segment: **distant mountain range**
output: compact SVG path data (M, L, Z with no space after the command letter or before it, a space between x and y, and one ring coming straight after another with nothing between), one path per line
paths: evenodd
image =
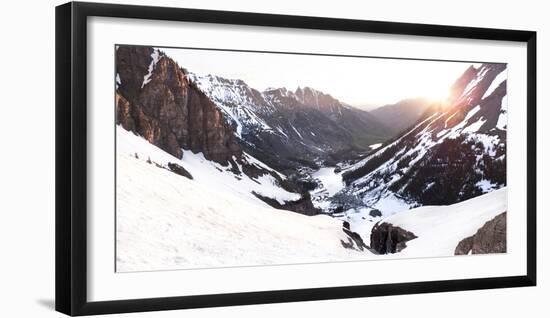
M338 154L356 151L361 152L367 151L370 145L386 140L392 136L392 130L371 114L347 105L329 95L309 87L299 88L295 91L290 91L285 88L268 89L262 92L255 90L241 80L233 80L211 75L200 76L189 72L190 81L209 97L222 111L242 142L243 147L258 158L274 167L284 171L299 168L303 166L317 167L331 160L339 159Z

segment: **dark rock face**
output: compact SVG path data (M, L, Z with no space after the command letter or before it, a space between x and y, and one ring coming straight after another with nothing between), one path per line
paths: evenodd
M181 148L203 153L206 158L224 164L231 160L233 156L240 159L241 149L230 125L226 123L220 111L202 92L189 82L184 70L177 65L173 60L150 47L120 46L116 52L116 72L120 81L115 98L117 115L117 124L142 136L150 142L178 158L183 155Z
M373 217L381 217L382 215L381 211L377 209L371 209L373 210L369 211L369 215Z
M455 250L455 255L477 254L500 253L506 253L506 247L507 243L506 238L506 212L504 212L484 224L475 234L460 241Z
M295 212L306 215L311 216L319 214L323 211L313 206L309 193L303 193L301 199L294 201L288 201L284 203L286 204L281 204L276 200L263 196L257 193L253 192L254 195L271 206L277 209L282 209Z
M391 224L387 223L377 223L373 228L371 232L370 243L370 247L378 253L383 254L395 253L403 250L406 246L406 242L413 239L418 237L413 233L405 230L399 227L396 227Z
M345 222L344 224L343 231L348 237L348 241L346 242L342 240L341 239L341 243L344 248L353 249L361 251L364 251L365 249L370 250L370 249L364 242L361 236L356 232L352 231L348 228L346 228Z
M185 177L192 180L193 178L193 177L186 169L179 165L175 163L171 163L171 161L168 165L169 170L177 174Z
M475 236L472 236L465 238L459 242L456 248L455 249L455 255L465 255L469 254L472 249L473 243L473 237Z

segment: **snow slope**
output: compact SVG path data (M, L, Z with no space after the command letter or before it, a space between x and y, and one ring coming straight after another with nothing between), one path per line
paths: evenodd
M269 206L252 194L253 191L263 196L272 198L283 204L287 201L292 201L300 199L300 194L287 191L277 185L277 180L268 174L252 179L243 173L237 175L232 172L230 166L223 166L215 162L205 159L202 153L195 154L188 150L183 150L184 153L181 160L176 158L157 147L149 143L144 139L126 130L117 125L117 153L135 156L145 161L149 159L153 162L165 166L170 162L178 164L190 172L193 177L195 182L211 188L215 188L224 192L232 193L255 204L263 206ZM277 173L285 179L285 176L245 153L244 157L247 162ZM119 164L116 168L123 168ZM238 167L242 172L242 167Z
M320 184L315 190L311 191L312 198L319 200L314 200L314 203L319 202L322 197L328 197L332 196L344 188L345 186L340 173L335 172L336 167L325 167L321 168L312 174L312 178L316 179ZM331 202L326 202L329 204Z
M306 216L296 213L272 208L249 194L249 182L256 184L257 189L269 189L269 181L254 182L236 178L213 163L203 159L202 155L186 152L180 161L122 128L117 127L117 187L116 264L118 272L183 269L194 268L309 263L411 257L429 257L453 255L454 249L460 240L475 233L485 222L506 210L506 187L472 199L449 206L427 206L396 214L383 220L415 233L419 238L407 242L408 247L399 253L388 255L375 255L370 252L344 248L341 243L350 241L342 229L342 220L349 219L350 215L339 219L324 215ZM368 245L372 221L363 219L366 210L357 212L358 220L352 220L352 230L359 232ZM167 162L176 162L186 168L193 176L193 181L163 168ZM327 185L336 180L334 172L327 169L318 172L318 176L327 181ZM290 193L278 193L272 189L277 196L284 197Z
M191 180L149 163L144 157L137 158L131 153L119 151L117 155L117 194L116 263L118 272L177 269L228 266L237 266L323 262L373 258L374 254L344 248L340 240L347 242L347 237L342 230L342 222L327 216L308 216L260 205L261 201L254 201L238 192L227 192L199 180ZM186 166L196 179L201 179L199 171L191 166ZM152 156L151 160L160 159ZM153 156L161 155L155 152Z
M468 200L448 206L426 206L395 214L381 221L401 228L414 233L418 238L407 242L407 247L397 255L404 256L425 257L444 256L452 256L458 243L463 239L472 235L488 221L507 210L507 187L502 188Z

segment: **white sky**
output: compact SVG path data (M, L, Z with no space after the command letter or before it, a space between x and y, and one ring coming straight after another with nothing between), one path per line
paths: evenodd
M370 58L263 53L161 48L165 53L191 72L201 75L211 74L233 79L241 79L254 88L261 91L269 87L285 87L293 91L298 87L308 86L329 94L341 101L359 108L368 109L394 103L406 98L423 97L434 99L443 99L447 96L449 87L473 63L407 60Z

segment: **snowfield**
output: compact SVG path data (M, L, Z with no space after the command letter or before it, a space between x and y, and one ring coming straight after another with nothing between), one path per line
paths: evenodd
M340 191L345 187L345 184L340 173L335 172L336 167L325 167L321 168L312 174L312 177L317 180L320 184L320 186L310 192L313 200L314 205L319 208L325 209L329 207L330 203L327 198L334 195Z
M238 196L251 202L266 207L270 206L251 193L255 192L263 196L277 200L281 205L288 201L292 201L300 199L300 194L289 192L278 186L276 179L269 175L264 175L255 179L251 179L243 173L239 176L231 172L229 166L223 166L215 162L205 159L202 153L195 154L191 151L187 150L183 150L184 154L180 160L148 142L143 138L132 133L117 125L117 153L135 156L144 161L149 159L154 163L166 166L170 162L178 164L190 172L196 182L210 188L216 189L221 192L233 193ZM284 180L285 176L249 155L245 153L244 157L249 164L253 164L274 172L280 175ZM117 165L117 168L123 169L124 167Z
M399 253L388 255L376 255L367 250L345 249L341 243L350 241L342 229L342 220L351 222L351 230L359 233L366 244L370 244L370 231L374 223L367 216L368 208L337 219L325 215L307 216L284 210L274 209L249 193L248 182L245 178L238 180L227 171L219 171L216 164L203 158L201 154L185 153L182 160L177 159L130 132L117 127L117 193L116 260L117 272L285 264L363 260L387 258L453 256L458 241L473 234L485 223L506 210L506 187L463 202L448 206L426 206L395 214L381 220L413 232L419 237L406 243L408 247ZM332 168L318 171L316 176L325 182L330 193L340 188L338 176ZM193 175L192 180L158 166L169 162L178 162ZM256 186L260 189L269 189L269 183L262 179ZM273 191L278 196L290 195Z
M335 167L326 167L320 169L312 175L315 178L320 180L324 186L329 195L333 195L343 189L345 185L342 179L341 174L335 172Z
M463 239L472 235L488 221L500 214L507 211L507 188L505 187L474 198L448 206L424 206L396 214L380 221L388 223L414 233L418 238L406 242L407 247L395 255L421 257L452 256L458 243Z
M374 254L343 248L341 241L347 242L348 238L342 230L342 222L324 215L310 217L293 212L266 207L234 194L183 177L125 153L118 153L117 158L117 201L116 258L117 272L260 265L308 263L366 259L373 258Z

